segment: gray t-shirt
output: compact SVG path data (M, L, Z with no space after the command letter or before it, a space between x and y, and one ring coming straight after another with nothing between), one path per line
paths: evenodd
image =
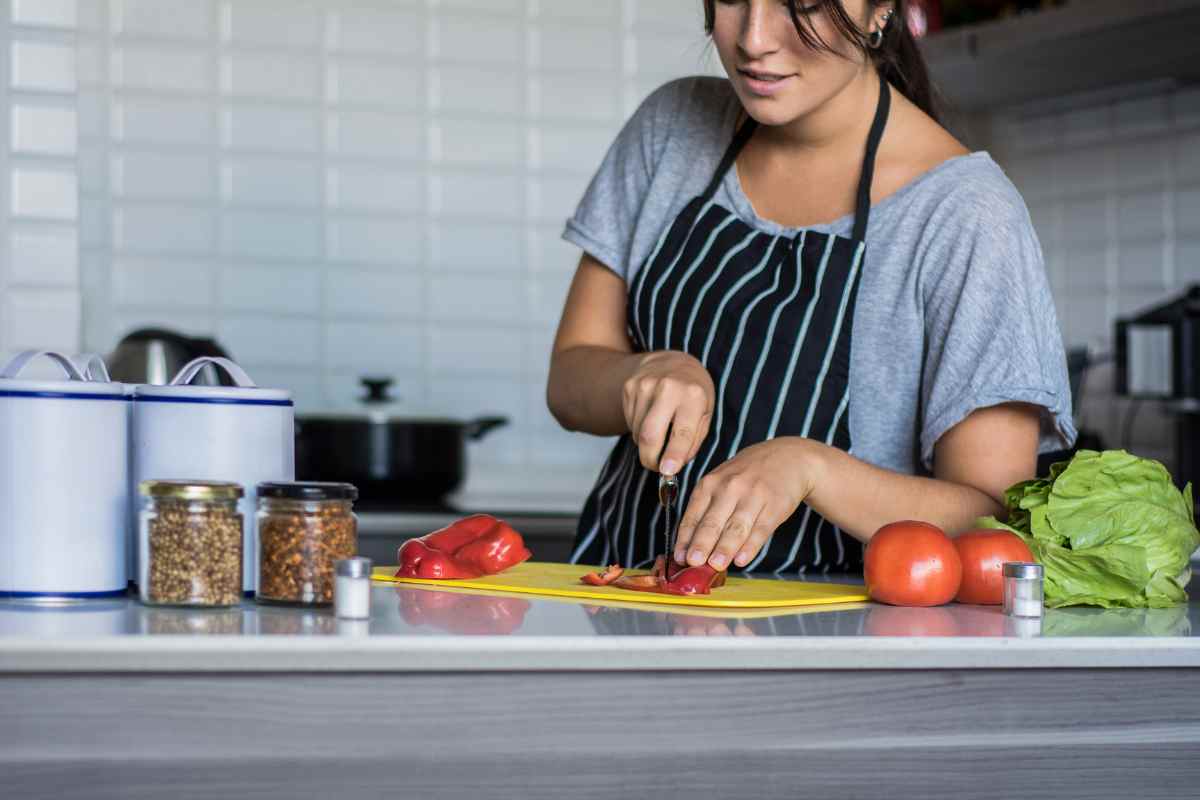
M1041 452L1068 447L1075 439L1065 355L1039 244L1020 194L989 155L980 152L948 160L873 206L867 232L865 262L853 322L849 411L852 454L870 463L908 474L931 470L934 445L941 436L976 409L1016 401L1043 406ZM692 77L671 81L651 94L625 125L600 166L563 235L631 284L661 235L688 202L705 189L733 135L741 105L726 78ZM727 171L714 199L749 225L767 233L792 236L798 231L756 216L733 167ZM850 236L853 217L809 229Z

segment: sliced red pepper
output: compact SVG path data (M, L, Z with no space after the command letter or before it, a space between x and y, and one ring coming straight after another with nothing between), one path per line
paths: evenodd
M532 555L519 533L506 523L489 515L473 515L425 536L405 542L398 550L399 568L395 576L428 579L469 579L501 572L529 559Z
M683 566L659 555L649 575L623 578L614 582L616 586L626 589L682 595L709 594L713 588L718 588L726 583L726 572L716 570L706 564L696 567Z
M638 591L656 592L660 592L661 579L653 575L640 575L638 576L627 576L619 578L615 581L614 585L620 588Z
M581 577L581 581L586 584L596 586L601 586L608 585L620 578L625 569L618 564L613 564L605 568L603 572L595 572L589 573Z

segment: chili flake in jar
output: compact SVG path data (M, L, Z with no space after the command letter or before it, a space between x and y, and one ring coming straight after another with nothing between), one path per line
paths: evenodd
M357 520L352 509L358 493L354 485L341 483L299 482L269 482L258 484L257 530L259 543L259 575L257 599L264 602L314 606L331 605L334 597L335 562L357 555Z

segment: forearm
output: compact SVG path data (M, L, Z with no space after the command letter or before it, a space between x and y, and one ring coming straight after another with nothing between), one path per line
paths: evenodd
M914 519L933 523L952 535L969 529L977 517L1001 513L1002 508L994 498L974 487L939 479L902 474L869 464L842 451L810 440L804 440L811 451L814 474L813 489L805 501L825 519L865 543L881 525L904 519Z
M622 389L625 382L638 366L643 355L594 346L577 346L555 353L552 358L547 390L547 402L553 416L565 429L605 436L622 435L629 430L622 407Z

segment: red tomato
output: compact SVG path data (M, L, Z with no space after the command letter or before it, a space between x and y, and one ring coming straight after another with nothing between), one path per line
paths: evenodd
M1016 535L1008 531L983 529L970 531L960 535L953 540L962 564L962 579L960 588L955 599L961 603L997 605L1002 603L1003 586L1002 565L1006 562L1033 562L1034 557L1027 545Z
M910 606L934 606L949 603L958 592L962 576L962 567L958 553L953 543L939 527L923 522L909 520L891 523L880 528L868 543L865 555L864 579L870 596L877 601L893 605Z

